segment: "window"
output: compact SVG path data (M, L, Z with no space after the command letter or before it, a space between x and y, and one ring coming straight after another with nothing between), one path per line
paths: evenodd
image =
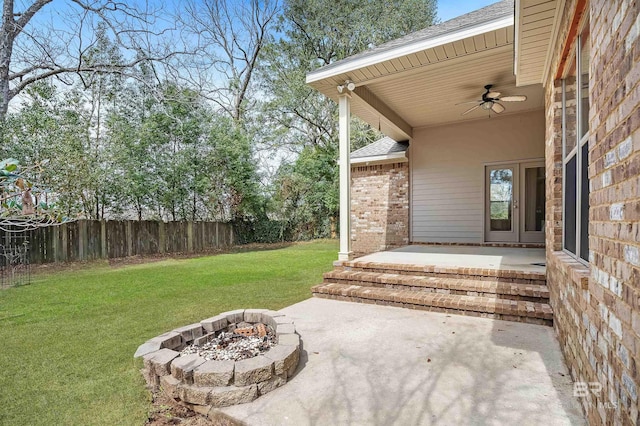
M575 43L575 54L562 83L563 93L562 101L563 107L563 249L579 259L588 261L589 186L588 171L589 111L589 62L590 52L588 25L577 37Z

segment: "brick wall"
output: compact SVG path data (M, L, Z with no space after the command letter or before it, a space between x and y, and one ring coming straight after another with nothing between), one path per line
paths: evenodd
M557 54L551 68L552 74L546 85L547 126L546 143L547 193L547 270L551 301L554 311L554 325L569 368L575 381L599 383L601 391L596 384L580 399L590 424L639 424L640 342L640 130L640 38L639 2L626 0L593 0L586 6L590 19L592 53L591 60L589 167L590 194L589 233L589 250L590 266L586 267L562 252L562 158L561 81L552 81L560 60L560 53L568 36L571 20L579 0L568 0L561 21L558 43L554 50Z
M407 245L409 240L409 169L408 162L400 163L362 166L352 166L351 173L351 230L352 250L355 256L359 256L388 249Z

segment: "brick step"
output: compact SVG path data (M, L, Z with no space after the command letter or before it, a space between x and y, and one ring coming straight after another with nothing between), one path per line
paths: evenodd
M356 261L340 261L334 262L335 270L371 272L382 273L406 275L423 276L435 276L447 278L463 278L479 280L492 280L503 281L512 283L542 285L546 285L546 274L543 272L495 269L456 267L449 267L430 265L422 265L391 263L365 262L354 260Z
M331 283L326 283L312 287L313 296L341 300L393 306L454 314L458 314L546 325L553 325L553 312L549 304L514 300L462 295L433 293L418 291L368 287L363 286Z
M394 274L358 271L334 270L323 275L325 283L332 283L395 289L434 292L442 294L453 294L473 296L490 297L546 303L549 301L549 290L546 285L513 283L499 280L477 280L466 278L449 278L438 276L429 276Z

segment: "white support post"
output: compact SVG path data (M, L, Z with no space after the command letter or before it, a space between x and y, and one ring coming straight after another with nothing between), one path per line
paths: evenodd
M339 97L339 179L340 201L340 248L338 260L349 260L352 254L351 250L350 195L351 180L350 175L350 121L351 115L350 111L351 95L346 89L345 93L341 93Z

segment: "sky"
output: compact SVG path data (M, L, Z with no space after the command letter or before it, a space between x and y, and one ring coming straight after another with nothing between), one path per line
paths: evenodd
M497 0L438 0L438 16L442 22L484 7L499 1Z

